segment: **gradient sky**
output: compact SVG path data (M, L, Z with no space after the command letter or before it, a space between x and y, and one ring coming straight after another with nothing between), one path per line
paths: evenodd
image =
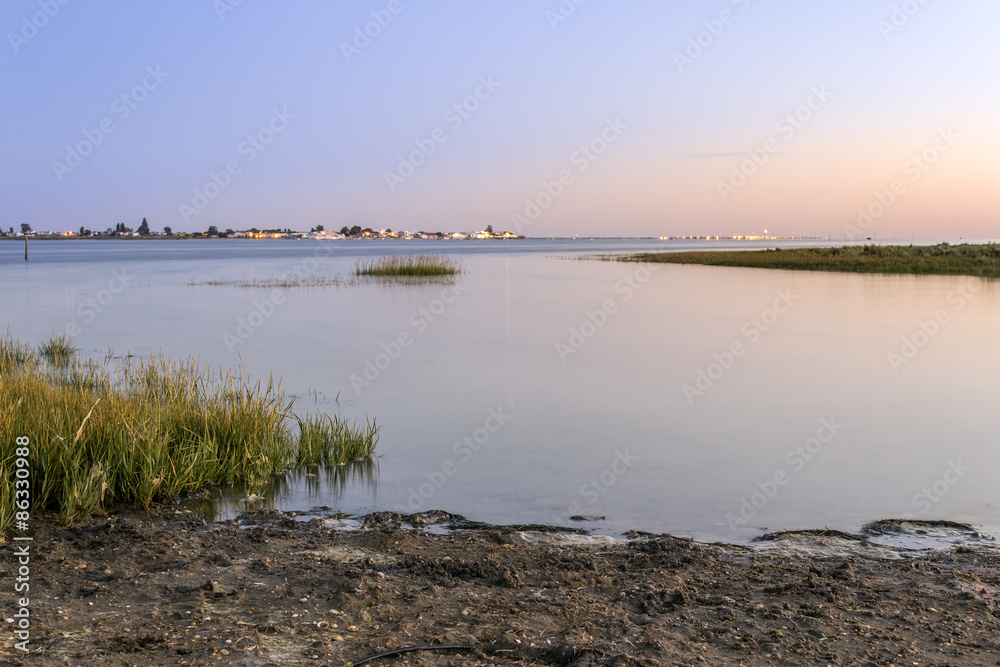
M514 228L513 214L526 214L526 198L546 205L519 227L528 236L790 233L842 238L857 221L859 207L877 213L862 231L879 238L996 237L1000 200L1000 45L1000 5L993 0L645 1L470 1L268 2L261 0L176 0L168 2L9 0L0 9L4 40L0 84L4 124L0 222L4 229L27 221L36 230L102 229L147 218L153 230L204 231L211 224L221 228L347 226L438 231ZM392 190L385 175L436 131L445 140ZM343 53L376 12L392 19L354 53ZM87 146L102 123L114 128L68 171L67 147ZM207 200L195 197L232 161L238 171ZM729 180L753 150L767 157L744 182ZM445 113L477 91L483 97L465 119ZM578 152L603 134L615 140L592 159ZM895 183L899 191L882 211L876 195ZM274 139L253 156L247 138ZM114 100L137 90L132 109ZM778 125L798 109L803 122ZM676 57L700 40L688 62ZM907 163L926 152L933 164ZM739 184L723 196L719 183ZM295 117L274 121L275 109ZM487 91L480 79L500 84Z

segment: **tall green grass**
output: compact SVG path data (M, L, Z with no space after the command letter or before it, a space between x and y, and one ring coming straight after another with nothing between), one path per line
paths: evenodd
M433 278L460 274L462 269L460 261L442 256L429 254L420 255L394 255L368 259L360 259L356 261L355 276L362 276L392 278L404 278L408 277L423 278Z
M9 338L0 338L0 536L10 530L13 514L16 437L30 437L31 506L55 509L64 523L74 522L112 504L125 503L146 506L207 485L245 484L249 489L263 489L275 476L293 466L338 463L371 456L378 441L378 427L373 421L361 428L340 418L320 414L300 420L292 413L292 405L276 382L249 381L239 371L211 371L194 361L176 362L161 357L144 360L127 359L116 367L72 359L61 365L46 363L42 353Z
M296 418L299 429L298 445L294 462L295 467L311 464L342 465L355 460L372 457L378 438L378 427L373 421L369 421L364 428L360 428L335 414L333 417L321 412L313 416L302 419ZM332 442L338 443L338 447L332 448L328 445Z

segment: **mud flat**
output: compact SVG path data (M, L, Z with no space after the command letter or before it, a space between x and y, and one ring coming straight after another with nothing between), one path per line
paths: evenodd
M702 544L667 536L641 536L627 540L546 531L540 527L499 527L467 522L439 511L408 516L380 513L358 518L337 515L308 519L271 510L242 514L238 520L211 524L169 506L160 518L110 517L63 528L51 518L34 517L31 568L31 655L18 653L9 620L0 641L3 663L19 665L346 665L390 649L440 644L471 648L423 650L369 660L370 665L921 665L1000 665L1000 551L992 547L955 546L919 554L834 533L781 535L756 548ZM9 541L2 549L4 600L14 597L14 549Z

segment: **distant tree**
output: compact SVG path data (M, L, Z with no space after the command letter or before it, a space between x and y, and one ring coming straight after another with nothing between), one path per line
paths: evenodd
M218 235L218 230L217 226L212 225L207 229L209 230L205 233L210 236L214 235Z
M93 232L91 230L87 229L85 229L83 233L84 236L91 236Z
M79 230L79 235L82 236L84 235L85 229L82 225Z
M138 229L138 233L143 236L149 235L150 231L149 226L147 221L144 217Z
M30 224L26 223L21 223L20 227L21 229L21 233L24 234L28 232L32 231Z
M9 229L9 233L12 234L13 234L13 227L10 227Z
M317 225L316 227L316 231L319 232L323 232L325 229L324 225Z
M228 227L225 231L225 233L227 236L231 235L235 233L233 229L229 228Z
M492 236L494 232L492 225L487 225L485 229L485 230L487 234Z
M164 227L164 232L166 236L170 236L172 235L172 231L171 227L167 226Z
M346 236L350 234L350 229L346 226L345 226L341 228L340 232L341 234Z
M351 227L350 231L350 235L356 235L362 232L362 230L360 226L356 225Z
M365 228L361 231L368 233L373 233L371 232L375 231L370 228Z
M385 233L392 233L392 232L391 228L387 228L385 231L387 232Z

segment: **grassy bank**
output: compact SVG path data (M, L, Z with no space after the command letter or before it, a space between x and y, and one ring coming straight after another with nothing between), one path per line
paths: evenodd
M932 246L890 246L870 245L827 248L808 248L738 251L711 251L648 253L613 257L625 261L797 270L869 273L968 275L984 277L1000 277L1000 244L974 244L950 245L946 243Z
M461 261L437 255L423 254L425 255L400 255L386 256L369 259L360 259L356 262L355 271L356 276L392 278L432 278L454 276L461 273Z
M378 427L373 423L358 427L334 415L295 416L276 382L251 382L236 371L211 371L192 361L176 362L161 358L136 361L129 358L116 368L75 359L70 342L59 337L45 341L38 351L7 337L0 339L0 506L0 535L9 532L14 518L16 451L17 437L31 438L28 460L31 506L57 510L63 523L70 523L117 502L145 506L209 485L245 484L252 489L263 489L273 476L293 467L309 464L336 464L371 456L378 440Z

